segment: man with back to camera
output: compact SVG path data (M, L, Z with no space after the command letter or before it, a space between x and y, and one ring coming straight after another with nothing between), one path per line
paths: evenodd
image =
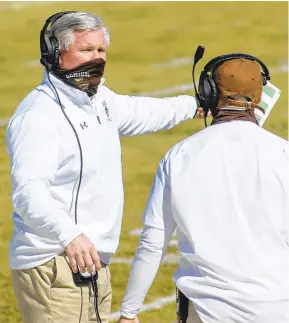
M123 206L123 185L122 180L120 136L133 136L171 128L183 121L192 119L196 113L197 105L194 97L186 95L164 99L118 95L105 86L103 76L106 59L106 51L109 44L109 35L101 19L93 14L80 12L58 13L47 20L41 32L41 61L46 70L43 82L24 99L9 122L7 133L7 144L11 162L13 215L14 230L10 245L10 264L13 286L24 323L55 322L81 323L100 321L107 323L111 306L111 295L110 274L108 265L117 248L120 234ZM98 270L97 286L93 284L90 275Z
M242 54L231 54L215 58L206 65L199 81L199 95L200 103L205 112L210 108L213 118L212 125L177 144L167 153L159 165L143 218L144 227L132 266L127 290L121 306L121 316L119 323L138 322L137 314L154 279L173 233L176 228L177 232L181 261L173 277L178 289L178 322L186 323L289 323L289 156L288 141L281 138L261 128L256 121L254 109L261 109L258 105L261 99L262 88L270 77L269 72L263 63L251 56ZM262 75L256 59L263 69Z

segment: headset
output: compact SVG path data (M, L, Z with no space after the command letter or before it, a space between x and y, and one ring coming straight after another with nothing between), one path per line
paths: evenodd
M77 12L75 11L63 11L65 12L60 12L53 15L48 18L45 23L40 33L40 46L41 58L40 60L41 64L45 66L49 71L54 69L58 67L59 63L59 59L60 53L59 43L56 37L51 34L50 29L48 29L49 24L50 26L54 24L56 20L57 20L66 14L73 13Z
M218 56L208 62L205 66L203 70L200 75L198 88L198 92L196 88L195 77L195 67L197 63L203 56L205 49L203 46L198 46L194 58L192 73L193 81L195 92L196 97L198 101L199 106L203 108L204 112L205 123L206 125L206 117L210 109L214 109L217 107L219 96L219 91L213 77L215 71L220 65L229 60L242 58L247 59L258 62L262 69L261 73L264 87L270 79L270 74L268 69L262 61L255 57L251 55L239 53L236 53Z

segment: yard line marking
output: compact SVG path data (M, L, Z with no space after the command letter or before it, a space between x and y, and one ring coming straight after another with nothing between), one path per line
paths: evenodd
M167 264L178 264L180 261L180 256L181 255L170 253L166 255L163 260L162 263ZM132 264L133 260L133 258L126 258L116 257L112 257L111 262L113 264Z
M40 67L41 65L41 64L39 59L34 59L36 60L31 60L24 62L25 66L30 67Z
M151 67L161 69L168 69L174 67L186 65L193 65L193 56L189 57L181 57L175 58L169 61L159 62L155 62L150 65ZM280 67L276 68L269 69L270 72L273 73L284 72L288 72L288 64L284 62L287 62L287 59L280 61Z
M142 228L136 228L134 229L129 231L129 235L134 236L140 236L142 232ZM173 236L173 238L169 243L170 246L176 246L178 245L178 241L175 239L176 235L176 231L174 231Z
M143 312L155 309L160 309L165 305L172 303L176 301L176 297L175 293L171 295L166 297L160 298L153 302L152 303L144 304L140 310L140 312ZM111 313L109 318L111 319L109 320L117 320L120 316L120 312L118 311Z
M10 2L1 2L0 5L0 10L20 10L28 7L35 6L51 4L51 3L43 1L44 2L34 1L36 2L28 1L14 1Z
M130 230L128 234L132 236L140 236L142 232L142 228L136 228L131 230Z
M151 64L151 66L157 68L164 69L172 67L180 66L185 65L192 65L193 63L193 57L179 57L181 58L177 58L170 61L164 62L159 62Z
M0 121L0 127L3 127L7 125L9 120L10 119L3 119L1 120Z
M164 95L164 96L182 92L187 91L189 91L193 89L193 87L192 83L187 83L189 84L183 84L162 89L146 92L140 92L133 95L146 96L160 96Z
M137 236L141 235L143 228L136 228L131 230L127 233L132 236ZM176 236L176 231L174 231L173 236Z

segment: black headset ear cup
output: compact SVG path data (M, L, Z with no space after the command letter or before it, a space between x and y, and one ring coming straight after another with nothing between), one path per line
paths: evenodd
M40 40L41 58L41 63L46 66L48 64L50 64L51 60L52 46L50 39L50 35L48 31L46 31L42 30L41 33Z
M201 107L207 112L211 109L212 109L216 108L218 101L218 90L214 81L211 77L211 76L207 74L206 77L203 78L202 83L199 84L199 91L200 95L203 99L202 105Z
M204 72L202 72L199 79L198 90L198 94L200 106L201 107L204 109L205 102L204 97L204 80L206 76Z
M60 12L53 15L48 18L45 23L40 33L40 45L41 57L40 61L46 68L50 70L58 67L59 62L60 50L59 45L57 39L53 36L51 35L50 28L48 29L49 24L53 24L57 20L63 16L63 15L71 13L75 13L77 11L63 11L65 12Z
M267 79L266 76L262 71L262 77L263 85L264 87L267 83Z
M50 39L52 51L51 52L51 63L53 68L58 66L59 60L60 50L58 40L53 36L51 36Z
M218 101L219 92L216 84L212 77L211 76L206 80L208 81L211 93L210 97L210 101L208 109L215 109L217 107Z

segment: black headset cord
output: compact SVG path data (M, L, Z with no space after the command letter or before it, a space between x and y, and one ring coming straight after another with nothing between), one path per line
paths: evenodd
M63 113L66 119L70 125L75 135L77 142L79 150L80 156L80 164L79 181L76 194L75 207L75 222L77 225L77 214L78 198L81 185L83 170L83 154L82 149L79 138L74 126L73 125L66 113L65 110L64 106L63 106L57 91L52 81L51 80L48 69L46 69L48 77L48 79L55 93L60 106ZM94 295L94 305L96 316L98 323L101 323L101 320L98 309L98 289L97 284L98 274L96 271L96 274L92 276L92 287Z
M100 316L98 308L98 289L97 285L98 273L96 270L96 273L91 277L93 293L94 293L94 306L97 322L100 323L102 322Z
M66 113L65 110L64 106L63 106L57 91L55 87L50 78L49 71L50 70L46 69L47 71L48 78L50 83L53 88L62 111L66 119L70 125L75 135L77 142L79 150L80 158L80 166L79 177L79 181L76 194L75 203L75 221L76 225L78 223L77 218L78 198L82 180L83 168L83 156L82 149L79 138L74 126L73 125Z
M205 127L207 127L207 119L206 121L208 112L207 110L205 111L204 112L204 119Z

